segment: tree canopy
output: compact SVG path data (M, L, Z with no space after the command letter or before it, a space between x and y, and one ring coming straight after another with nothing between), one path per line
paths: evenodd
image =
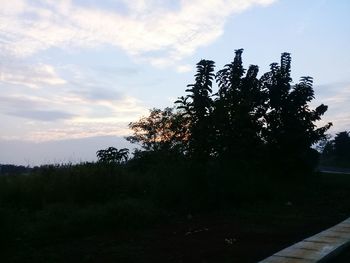
M337 133L333 139L327 140L324 144L322 153L323 157L323 159L330 161L330 164L333 165L350 166L350 132L346 131L342 131L342 132Z
M267 166L272 167L287 173L298 170L298 172L309 171L316 162L316 153L312 146L325 137L327 130L332 126L331 122L320 127L315 124L327 110L327 106L322 104L314 109L309 104L315 97L313 87L313 79L309 77L301 77L299 82L294 84L291 77L291 54L282 52L280 64L272 63L269 71L258 77L259 67L255 65L250 65L247 71L243 66L242 57L243 49L237 49L232 62L226 65L215 73L215 62L210 60L201 60L197 65L197 70L194 83L187 86L186 95L181 97L175 102L176 108L153 109L148 117L143 117L139 121L130 123L129 127L133 130L133 135L126 138L131 142L139 142L146 151L157 151L167 149L177 149L177 153L191 159L205 163L220 160L234 166L239 165L253 167L263 163ZM217 85L217 92L212 92L215 81Z
M128 159L129 150L127 148L123 148L119 150L117 148L111 147L106 148L108 149L102 149L97 151L96 153L98 160L98 162L104 163L108 163L110 164L115 163L120 164L127 161Z

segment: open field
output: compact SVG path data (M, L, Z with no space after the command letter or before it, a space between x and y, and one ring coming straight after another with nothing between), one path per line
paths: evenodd
M329 174L318 174L304 186L282 185L276 187L270 195L255 196L251 195L242 196L219 206L204 205L198 209L188 200L189 206L177 205L171 200L159 200L147 186L152 186L146 176L135 179L133 175L118 167L111 168L83 165L69 168L51 168L28 175L1 178L1 230L2 262L256 262L293 243L333 225L350 216L350 179L349 175Z

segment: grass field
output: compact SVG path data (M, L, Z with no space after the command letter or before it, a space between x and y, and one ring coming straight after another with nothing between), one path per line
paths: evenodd
M55 166L44 167L25 175L0 176L0 222L1 262L255 262L297 241L333 225L350 216L350 176L337 174L317 174L304 184L283 183L271 185L267 188L268 193L260 194L249 193L230 196L230 200L215 206L208 204L196 206L201 198L194 201L185 199L191 197L186 190L187 183L180 177L178 181L171 179L176 185L171 188L150 172L135 171L118 166L105 167L94 164L83 164L75 166ZM245 186L246 192L254 191Z

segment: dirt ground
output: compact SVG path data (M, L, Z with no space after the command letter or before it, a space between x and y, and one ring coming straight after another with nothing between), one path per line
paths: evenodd
M273 217L269 219L259 220L259 218L209 215L205 216L193 215L178 219L173 222L154 226L141 232L137 231L110 232L102 235L73 240L46 246L42 246L26 251L25 246L17 256L13 254L10 258L1 262L57 262L120 263L165 263L196 263L257 262L286 247L337 223L332 221L315 218L293 218Z
M131 240L131 244L135 244L140 250L135 249L135 256L129 255L133 262L163 262L182 263L196 262L200 263L219 262L256 262L308 236L323 230L327 224L320 222L314 222L296 223L295 225L283 226L283 222L268 224L256 222L243 222L239 220L220 218L194 218L193 222L179 222L175 224L164 226L160 226L144 235L142 241ZM103 259L98 257L90 262L114 262L116 254L109 254L105 253Z

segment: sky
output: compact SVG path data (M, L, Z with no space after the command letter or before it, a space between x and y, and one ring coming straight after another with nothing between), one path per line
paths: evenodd
M194 81L195 65L201 58L215 60L217 69L232 61L235 49L244 48L243 61L246 68L251 64L259 65L261 72L266 72L272 62L279 62L281 52L290 52L292 56L292 75L295 83L302 76L313 76L316 98L312 103L313 108L324 102L329 108L321 123L331 121L334 125L330 131L331 135L350 128L350 0L134 0L0 0L0 163L31 165L51 163L94 161L96 151L109 146L135 148L122 138L130 134L128 123L147 115L149 109L172 106L177 97L184 95L186 86Z

